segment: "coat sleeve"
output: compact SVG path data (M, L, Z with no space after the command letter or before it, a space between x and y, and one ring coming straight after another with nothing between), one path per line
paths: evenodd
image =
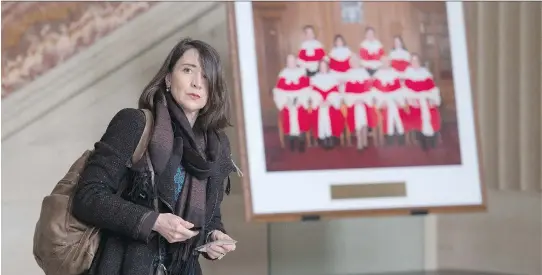
M229 183L229 177L230 176L226 177L221 185L217 195L218 196L218 200L217 207L214 212L209 226L208 228L208 232L211 232L215 230L218 230L223 232L226 233L223 222L222 223L221 208L221 204L223 200L224 194L224 189L223 187L228 185Z
M227 160L221 168L221 175L226 175L225 179L221 182L220 186L214 187L212 188L218 188L217 193L218 199L217 208L214 212L209 226L206 231L206 242L212 241L210 238L211 233L215 230L218 230L222 232L227 234L222 221L221 210L221 203L222 203L225 191L224 189L229 190L230 180L229 174L234 171L235 171L235 167L232 162L231 157L231 152L229 140L224 133L220 138L224 139L224 143L225 149L223 153ZM209 257L207 253L203 253L204 258L211 260L216 260ZM228 193L230 192L226 191Z
M72 205L72 213L77 219L94 226L112 231L141 241L148 242L155 222L159 214L151 209L144 207L123 199L116 193L121 181L128 171L127 166L143 132L145 125L145 117L142 111L135 109L123 109L117 113L111 121L100 141L95 144L94 152L89 158L87 165L81 175L81 179L75 192Z

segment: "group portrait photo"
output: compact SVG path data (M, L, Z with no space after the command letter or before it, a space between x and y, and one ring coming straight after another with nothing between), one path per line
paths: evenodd
M397 2L252 2L252 9L258 72L258 80L265 159L268 172L360 168L450 165L461 163L460 145L458 134L453 67L446 9L446 2Z

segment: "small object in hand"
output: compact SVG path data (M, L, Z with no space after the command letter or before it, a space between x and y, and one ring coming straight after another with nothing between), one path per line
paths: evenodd
M220 246L227 245L232 245L237 243L237 241L233 240L215 240L217 241L210 242L206 244L200 246L194 249L197 251L205 253L206 251L207 253L207 248L212 245L216 245Z

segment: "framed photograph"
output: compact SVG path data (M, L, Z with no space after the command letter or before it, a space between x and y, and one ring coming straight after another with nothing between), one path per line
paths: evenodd
M310 217L339 217L375 214L397 214L476 211L485 210L485 191L481 181L476 126L470 80L462 2L365 2L361 5L345 5L341 2L256 2L228 2L229 41L234 72L234 96L241 153L247 220L291 220Z

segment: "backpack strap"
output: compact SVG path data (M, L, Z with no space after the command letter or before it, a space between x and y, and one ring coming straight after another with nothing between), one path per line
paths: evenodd
M151 111L147 109L141 109L143 112L145 116L146 121L144 129L142 135L134 152L132 156L131 163L134 164L138 162L143 156L146 151L151 138L151 134L154 127L154 120L153 115Z
M139 109L144 113L145 117L145 126L142 134L134 152L131 159L126 163L126 167L131 168L139 162L145 154L152 135L151 135L154 128L154 120L153 115L151 111L147 109ZM122 180L119 187L116 192L119 195L121 195L127 187L128 182L126 180Z

